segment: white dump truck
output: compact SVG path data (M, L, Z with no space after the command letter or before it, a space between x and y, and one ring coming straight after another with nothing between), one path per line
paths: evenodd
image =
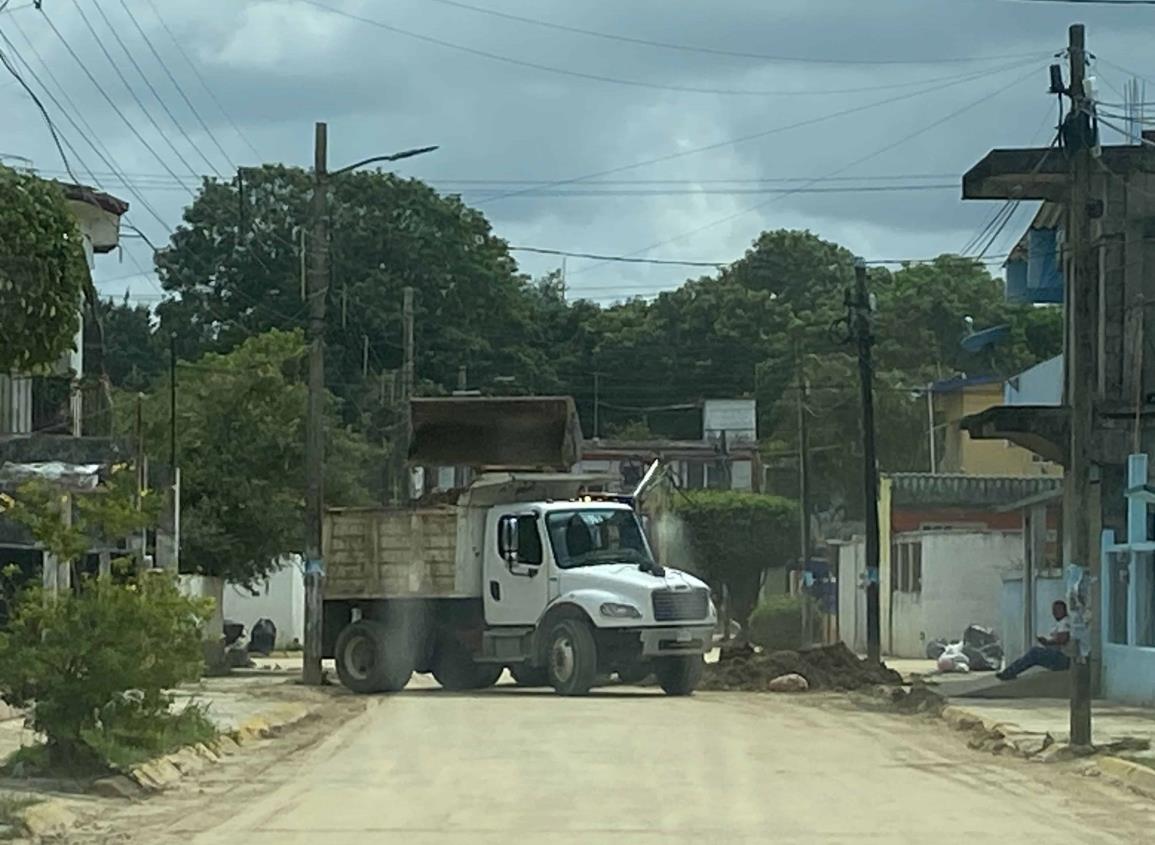
M662 567L655 560L635 510L619 498L587 492L595 477L556 471L574 466L580 450L580 432L570 398L454 398L413 400L411 463L426 466L472 466L478 474L453 503L328 510L324 526L324 646L345 686L359 693L398 691L406 685L414 672L431 672L443 687L460 690L493 686L507 666L518 684L548 686L565 695L587 694L597 678L616 673L622 680L637 681L652 673L667 694L690 695L701 678L704 653L710 649L717 618L707 585L688 573Z

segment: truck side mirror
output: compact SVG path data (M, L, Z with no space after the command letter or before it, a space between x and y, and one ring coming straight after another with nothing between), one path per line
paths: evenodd
M516 562L518 547L518 521L516 516L509 515L501 517L499 524L498 539L499 553L502 558L511 563Z

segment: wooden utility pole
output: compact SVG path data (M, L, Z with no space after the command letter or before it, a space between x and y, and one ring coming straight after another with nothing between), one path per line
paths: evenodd
M322 551L324 442L323 416L324 394L324 351L325 311L329 279L327 184L327 124L318 122L315 128L314 186L311 207L311 246L307 286L309 342L308 400L306 426L305 569L304 577L305 613L303 680L305 684L318 685L322 682L321 658L324 566Z
M1084 583L1091 581L1095 539L1093 535L1094 475L1091 453L1095 422L1094 403L1097 386L1096 337L1098 297L1098 253L1092 241L1091 223L1093 151L1096 143L1091 118L1094 106L1085 89L1085 27L1076 23L1069 28L1070 96L1071 108L1063 126L1063 139L1069 158L1071 178L1066 235L1069 254L1069 295L1067 313L1067 402L1070 407L1070 462L1065 480L1068 564L1084 568ZM1081 597L1071 597L1073 656L1071 667L1070 736L1072 746L1089 746L1091 742L1091 671L1089 642L1079 640L1080 631L1084 640L1091 636L1086 626Z
M594 385L593 408L593 436L596 441L600 436L600 373L596 371L593 375Z
M795 354L798 432L799 529L799 544L801 567L800 575L805 585L805 574L810 558L810 538L809 460L808 413L806 406L808 391L808 385L805 377L803 359L796 344ZM802 606L803 645L812 642L813 615L810 601L803 588Z
M868 660L878 663L881 659L880 597L879 588L880 533L878 507L878 478L873 400L873 363L872 359L873 335L872 305L868 291L866 266L863 259L855 258L855 290L846 292L847 318L857 346L861 399L864 472L865 540L866 560L866 616Z

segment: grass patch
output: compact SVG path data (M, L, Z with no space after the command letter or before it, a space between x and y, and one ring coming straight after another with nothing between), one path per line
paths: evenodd
M15 839L23 835L23 823L20 815L21 811L34 804L39 803L40 799L30 796L11 793L0 793L0 826L7 826L9 830L0 829L0 840L6 840Z
M83 741L105 767L121 771L184 747L214 740L220 734L207 714L207 707L190 702L181 712L135 719L130 714L104 720L95 728L84 732Z

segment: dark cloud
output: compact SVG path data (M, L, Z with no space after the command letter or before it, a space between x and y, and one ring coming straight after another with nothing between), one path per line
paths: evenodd
M1047 61L1065 45L1067 24L1085 20L1103 81L1119 87L1128 76L1106 62L1154 75L1147 59L1155 9L971 0L797 0L690 3L534 0L467 0L474 6L618 35L741 52L841 60L927 62L923 64L817 64L737 58L613 42L507 20L428 0L322 0L329 5L424 36L524 62L661 86L810 93L802 97L698 94L596 81L513 65L343 18L293 0L154 0L219 101L265 160L310 162L313 121L329 120L333 163L431 142L443 146L437 154L405 163L403 172L459 191L485 211L498 233L514 244L630 254L655 244L655 257L731 260L765 227L804 227L871 257L912 257L959 249L983 224L996 206L959 201L958 191L765 195L692 192L726 178L742 189L796 185L751 180L953 173L953 182L991 147L1047 142L1055 103L1045 94ZM110 185L134 204L132 219L155 240L163 241L189 198L125 126L33 9L0 14L0 27L35 68L44 73L10 20L26 31L121 170L165 176L133 179L167 227L149 215L133 192ZM185 127L222 172L257 160L199 85L145 1L128 3L228 152L228 161L188 113L117 2L100 2ZM663 195L559 196L563 189L487 201L484 191L459 180L565 180L637 163L910 94L955 79L959 84L749 141L614 174L617 184L582 188L636 192L645 187L624 180L681 180ZM71 4L46 5L47 12L120 109L175 173L192 182L119 81ZM697 271L573 260L566 263L574 291L598 298L645 292L676 284ZM30 157L49 174L61 166L28 98L12 85L0 87L0 110L11 116L0 151ZM96 0L79 0L150 111L171 131L93 11ZM943 57L1033 56L1032 64L967 81L963 78L1010 62L938 63ZM83 163L97 172L107 170L79 133L56 115ZM98 274L119 291L134 268L103 261ZM522 255L523 268L536 275L558 265L556 259ZM147 264L148 252L133 243L129 254ZM194 161L189 143L173 132L173 141ZM147 282L129 280L135 292L154 293ZM823 93L852 87L872 90L842 94Z

